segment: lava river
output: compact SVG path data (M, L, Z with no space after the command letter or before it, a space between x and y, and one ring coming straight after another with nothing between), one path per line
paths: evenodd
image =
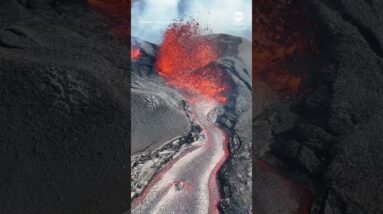
M194 146L175 157L151 180L142 194L132 202L132 213L219 213L220 194L216 175L228 156L227 144L229 135L211 119L216 109L227 102L227 94L230 89L227 76L210 62L218 58L219 54L215 47L208 41L199 36L199 25L195 22L177 22L169 27L165 35L157 57L156 65L160 75L165 79L169 86L177 89L188 100L194 120L202 128L204 137L193 143Z
M204 131L205 139L201 140L200 145L195 149L186 152L179 157L169 163L152 181L155 184L149 184L142 196L137 198L133 203L132 213L218 213L219 192L217 184L216 173L226 159L227 152L225 148L227 144L227 134L217 126L214 122L209 119L208 115L210 111L214 110L218 105L215 101L202 98L193 105L195 120L201 126Z

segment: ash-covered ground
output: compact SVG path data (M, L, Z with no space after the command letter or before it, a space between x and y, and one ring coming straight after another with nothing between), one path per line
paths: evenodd
M133 39L133 44L141 46L140 55L138 59L133 60L132 65L131 82L132 122L132 154L144 151L150 151L159 147L165 143L175 138L183 136L190 132L192 127L192 122L186 110L185 101L181 95L175 90L167 86L164 80L160 79L154 70L153 65L157 51L157 46L146 42Z
M192 147L195 142L202 138L201 129L192 119L188 104L183 96L174 89L169 87L164 80L156 72L154 66L155 58L159 46L134 38L133 37L132 42L134 46L139 47L140 53L138 58L132 60L131 84L131 98L132 116L131 120L132 128L132 140L131 173L132 177L131 184L131 196L134 198L140 195L148 184L159 171L172 159L184 151Z

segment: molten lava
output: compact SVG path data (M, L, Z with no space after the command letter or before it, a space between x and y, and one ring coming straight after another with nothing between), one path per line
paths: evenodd
M228 99L227 94L231 89L229 77L219 65L213 62L219 58L219 53L213 42L201 36L200 25L196 21L185 22L181 21L170 25L164 36L164 39L157 56L156 67L160 75L171 85L184 93L192 105L195 122L201 126L207 139L200 139L204 144L198 147L194 146L183 152L170 161L149 183L142 194L132 202L132 213L157 213L160 209L169 210L162 213L182 213L186 209L194 211L193 213L219 213L218 207L220 200L220 194L217 176L219 170L228 157L228 137L225 131L208 118L208 114L220 104L226 103ZM116 25L111 29L117 36L123 38L130 35L129 27L130 17L130 1L118 0L88 0L92 6L106 14ZM142 53L139 48L133 46L131 53L131 59L138 59Z
M139 57L141 56L141 53L139 48L133 48L131 51L131 58L132 60L136 60L140 58Z
M200 25L195 21L191 21L185 22L181 20L180 22L175 22L171 24L165 33L164 38L157 57L156 67L160 75L166 79L170 85L187 92L190 96L201 95L213 99L222 104L227 101L226 93L231 89L228 83L228 76L217 66L212 62L220 57L217 49L211 41L201 36Z
M315 50L313 42L312 28L308 16L307 12L297 0L290 1L286 0L255 0L253 3L254 7L253 28L253 64L254 80L261 80L267 83L269 87L278 92L283 96L289 96L297 94L302 88L302 84L307 77L307 70L303 71L293 67L302 67L304 57L311 55Z

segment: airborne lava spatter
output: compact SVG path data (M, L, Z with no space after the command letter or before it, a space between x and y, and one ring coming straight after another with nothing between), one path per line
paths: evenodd
M212 43L200 35L199 25L196 21L184 22L174 22L166 32L157 56L156 67L159 73L167 82L171 86L183 92L191 106L191 110L195 123L199 124L204 131L205 135L204 144L193 151L180 157L180 159L169 165L158 180L151 181L145 195L134 202L133 211L137 213L142 213L148 211L170 211L183 214L186 210L193 213L219 213L218 207L220 199L220 193L216 175L228 156L227 144L228 138L226 132L209 119L208 114L221 104L225 104L228 100L227 95L231 88L229 83L230 77L213 61L219 58L219 53ZM190 185L183 192L175 191L171 184L180 180Z
M228 82L228 76L217 66L210 62L218 59L219 55L217 48L210 41L205 38L201 37L200 25L195 21L191 21L185 22L181 20L170 25L164 36L163 42L160 48L156 65L160 75L167 80L169 84L181 90L185 90L190 95L201 95L214 100L222 104L227 102L226 94L230 91L230 85Z
M202 146L189 149L170 161L149 183L146 187L143 194L135 199L132 204L132 213L168 213L172 212L179 213L184 213L191 210L195 213L219 213L218 208L220 200L220 193L217 180L217 173L228 156L228 151L227 147L228 139L226 132L216 125L207 115L219 105L224 104L229 100L227 96L231 89L230 78L214 61L220 57L214 43L200 35L200 26L196 21L184 22L182 20L171 25L164 35L164 39L157 56L156 67L160 74L167 82L171 86L183 92L191 105L195 122L201 126L205 133L206 139L198 139L204 141ZM111 30L120 38L125 38L130 35L130 30L126 27L130 21L130 1L124 0L88 0L91 5L105 14L112 20L114 25ZM141 54L139 48L132 48L131 53L131 59L138 59Z

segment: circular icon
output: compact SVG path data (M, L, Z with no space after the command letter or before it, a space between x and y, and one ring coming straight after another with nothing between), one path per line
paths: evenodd
M234 13L233 16L234 21L239 22L241 22L244 18L244 14L242 12L238 11Z

